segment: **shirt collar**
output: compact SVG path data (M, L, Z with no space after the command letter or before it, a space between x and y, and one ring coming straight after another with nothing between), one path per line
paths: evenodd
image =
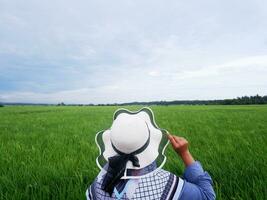
M155 170L157 167L156 161L154 161L154 162L147 166L143 168L139 169L127 169L126 174L128 176L142 176L147 174Z
M155 170L156 168L157 170L157 164L155 160L154 162L153 162L149 165L143 168L137 169L125 169L127 170L126 173L127 176L133 176L131 177L138 176L142 176L147 174ZM104 167L104 172L102 169L98 177L99 178L103 178L104 174L105 175L108 168L108 162Z

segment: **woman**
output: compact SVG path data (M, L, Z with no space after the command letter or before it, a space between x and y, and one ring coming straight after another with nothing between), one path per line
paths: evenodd
M86 193L87 199L157 199L161 200L170 199L193 200L210 200L215 199L215 194L212 185L212 180L209 174L204 171L200 163L194 160L188 149L188 142L184 138L168 134L165 130L159 128L155 122L152 110L148 108L144 108L136 112L132 112L125 109L119 109L114 114L113 123L110 129L97 133L96 140L100 150L100 155L97 159L97 164L101 170L94 182L88 189ZM166 159L164 151L168 143L169 140L173 148L182 159L186 167L183 178L178 177L172 173L162 169Z

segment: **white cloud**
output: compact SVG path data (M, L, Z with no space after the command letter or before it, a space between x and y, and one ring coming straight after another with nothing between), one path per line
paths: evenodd
M207 0L199 2L193 1L134 1L126 0L113 2L101 1L50 1L38 2L31 0L26 2L1 0L0 5L0 66L1 70L0 79L0 96L4 101L45 102L98 103L182 99L201 99L234 97L243 95L266 94L266 83L265 79L267 58L267 11L266 2L260 1L232 1L228 0L221 2Z
M27 92L9 92L0 95L0 100L8 102L24 102L55 103L59 102L72 103L119 103L133 101L172 100L179 99L211 99L232 98L238 96L259 94L263 95L267 90L267 81L266 77L267 69L267 56L256 56L235 60L219 65L203 67L199 69L188 71L182 71L178 73L174 71L166 73L157 71L151 71L147 74L142 74L138 71L128 71L128 74L112 74L116 80L113 84L108 84L94 88L83 88L75 90L67 90L56 92L45 93Z
M147 74L150 76L155 77L160 76L160 73L157 71L151 71Z

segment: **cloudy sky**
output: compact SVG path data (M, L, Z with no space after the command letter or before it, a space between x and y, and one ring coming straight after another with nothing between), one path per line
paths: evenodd
M267 95L267 0L204 0L200 1L162 0L115 0L111 1L93 0L78 0L74 1L62 0L48 0L44 1L32 0L0 0L0 102L16 102L57 103L62 101L66 103L104 103L161 100L204 99L223 99L246 95Z

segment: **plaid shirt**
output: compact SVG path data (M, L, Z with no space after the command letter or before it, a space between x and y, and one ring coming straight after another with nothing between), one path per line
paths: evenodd
M122 179L116 186L111 196L100 188L105 174L105 170L101 171L93 183L88 189L86 193L87 200L95 199L108 200L119 199L124 200L129 199L138 200L151 200L149 199L158 200L181 199L188 199L192 200L197 199L201 200L202 199L211 200L215 199L215 194L212 187L212 181L208 173L203 171L202 167L198 161L186 168L184 175L184 180L180 178L169 172L162 169L158 169L155 162L150 165L142 169L136 170L128 170L129 176L142 176L137 179Z

